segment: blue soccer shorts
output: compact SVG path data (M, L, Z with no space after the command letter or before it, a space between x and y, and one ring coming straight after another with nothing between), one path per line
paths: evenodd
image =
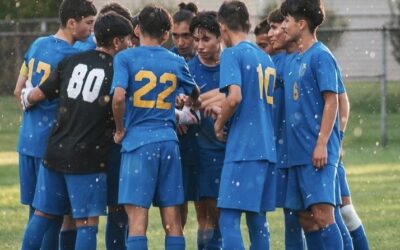
M271 211L275 210L276 196L276 173L275 164L270 163L267 161L243 161L239 162L225 162L223 166L221 177L221 181L217 205L219 208L236 209L244 211L257 212L255 213Z
M334 206L341 202L338 200L339 188L337 188L338 181L337 176L337 167L331 165L327 165L318 170L312 165L300 165L298 166L294 166L287 169L286 180L286 184L284 198L284 208L295 210L308 210L312 205L324 203L325 204L330 204Z
M182 173L178 143L175 141L163 141L144 145L132 151L122 153L121 164L119 190L119 204L127 204L146 208L150 208L152 201L154 206L163 207L167 207L181 205L184 201L184 194L182 180Z
M105 173L79 174L66 174L49 169L42 165L41 165L39 173L35 196L33 204L36 209L50 215L63 215L71 212L73 219L81 219L90 217L94 217L106 214L107 190L107 178Z
M210 198L217 199L218 197L221 178L221 173L225 155L225 149L215 150L211 151L211 150L200 149L200 167L198 177L198 194L199 198Z
M22 154L19 154L19 166L20 188L20 200L22 204L27 205L32 205L33 200L34 198L37 180L38 175L41 162L41 158L26 155Z
M117 206L118 204L118 200L119 178L120 171L121 157L121 146L116 144L113 144L110 149L107 164L107 205L112 206Z
M347 180L346 173L343 163L339 163L338 166L338 170L337 168L339 181L340 187L340 193L341 197L350 197L351 195L349 187Z

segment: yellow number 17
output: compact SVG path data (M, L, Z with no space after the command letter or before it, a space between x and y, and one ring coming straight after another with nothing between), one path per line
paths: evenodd
M263 100L264 98L264 91L265 93L267 103L272 105L273 103L273 96L269 96L268 93L271 75L273 77L273 81L272 84L274 84L276 77L276 71L274 68L268 67L265 69L265 73L263 72L261 64L259 64L257 68L257 71L259 79L259 83L260 99Z
M142 97L148 93L157 86L157 77L152 71L142 70L135 75L135 81L141 81L147 78L148 82L146 84L134 92L133 99L133 104L135 107L146 108L170 109L172 108L172 104L164 100L175 91L176 87L177 81L176 75L169 73L163 73L158 81L162 84L169 82L173 83L164 90L158 94L156 100L143 100Z

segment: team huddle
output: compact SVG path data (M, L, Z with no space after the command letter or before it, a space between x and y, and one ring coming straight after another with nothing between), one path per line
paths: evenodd
M165 250L185 249L184 229L188 216L188 202L193 200L197 219L197 249L245 249L241 233L241 214L245 214L251 249L260 250L270 249L270 237L266 213L282 207L284 213L285 249L369 249L364 228L352 204L341 155L341 146L349 114L349 104L340 69L332 53L316 36L316 30L325 18L324 7L320 0L286 0L255 27L256 44L249 41L250 17L246 5L240 1L225 1L217 11L197 11L197 5L181 3L177 12L172 16L162 7L148 5L133 17L128 9L117 3L107 4L98 12L90 0L63 0L59 10L60 27L56 34L36 39L27 50L14 93L23 112L18 144L21 203L29 206L29 218L22 242L22 249L96 249L99 216L107 215L105 239L107 249L148 249L147 232L150 206L159 207L165 235ZM161 46L171 37L174 46L169 50Z

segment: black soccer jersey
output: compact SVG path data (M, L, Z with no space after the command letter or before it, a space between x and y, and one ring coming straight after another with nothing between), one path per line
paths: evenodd
M108 151L113 141L113 134L114 122L112 118L111 99L109 93L112 81L113 71L113 60L112 56L98 51L89 51L69 57L60 62L56 69L44 83L39 87L48 99L53 99L59 97L60 102L56 123L49 138L47 147L43 162L45 166L59 172L75 174L84 174L105 171L107 159Z

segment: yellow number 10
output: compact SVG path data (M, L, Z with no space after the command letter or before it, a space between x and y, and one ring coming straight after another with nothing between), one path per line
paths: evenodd
M263 72L261 64L259 64L257 68L257 71L259 79L259 83L260 99L263 100L264 98L264 91L265 93L267 103L272 105L273 103L273 96L268 96L268 92L270 81L271 76L273 77L273 81L272 84L274 84L276 76L276 71L274 68L268 67L265 69L265 73Z
M171 73L163 73L159 79L161 84L169 82L173 83L171 85L157 95L157 100L143 100L142 97L148 93L157 86L157 77L152 71L142 70L135 75L135 81L141 81L147 78L148 82L146 84L134 92L133 99L133 104L135 107L146 108L170 109L172 108L172 104L168 102L164 102L166 98L175 91L176 87L177 80L175 75Z

